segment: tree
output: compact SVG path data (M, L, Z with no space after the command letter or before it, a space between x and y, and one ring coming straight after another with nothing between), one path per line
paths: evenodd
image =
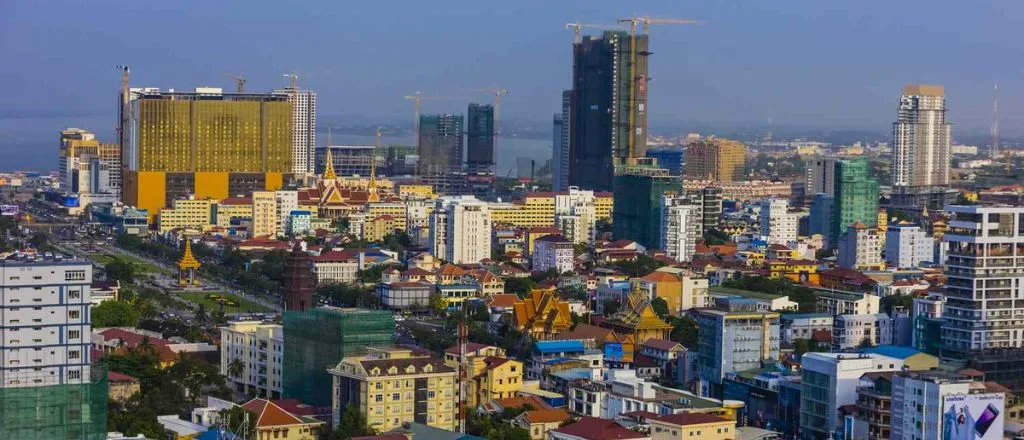
M107 280L116 280L123 284L130 284L134 282L135 269L132 264L119 258L114 258L104 266L104 270Z
M647 255L640 254L634 261L621 261L614 263L614 266L631 277L640 277L655 271L658 268L664 265L664 264Z
M668 303L663 297L658 297L651 301L651 305L653 309L659 317L664 318L670 314Z
M367 420L365 416L359 409L358 405L347 405L340 419L339 424L330 437L334 440L342 440L364 436L373 435L376 433L367 427Z
M209 317L207 313L206 308L204 304L199 304L197 310L195 314L195 321L201 326L205 327L208 321Z
M699 329L695 320L689 316L675 317L671 321L673 328L671 332L671 340L678 342L689 350L696 350L698 343L698 335Z
M512 293L522 296L526 294L537 287L537 283L529 278L510 277L505 279L505 292Z
M255 427L256 418L253 414L247 411L240 406L236 405L229 409L220 411L221 419L232 432L247 439L252 438L256 438L256 425Z
M705 244L710 246L713 245L720 245L725 244L732 241L732 238L726 233L715 228L710 228L704 231L703 237Z
M900 308L904 311L912 310L914 295L895 294L881 298L880 305L883 312L889 314L896 308Z
M810 341L807 339L797 339L794 343L794 351L797 356L801 356L805 353L810 352Z
M244 365L239 358L234 358L229 362L227 366L227 370L228 376L236 379L240 377L244 371Z
M430 298L430 304L433 311L437 314L441 314L445 313L448 309L449 305L448 300L436 292L432 292Z
M43 233L36 233L32 235L28 242L30 246L38 250L49 249L49 242L47 234Z
M471 312L470 316L472 320L482 322L489 322L491 314L489 308L484 304L476 303L469 312Z
M609 316L615 314L619 310L620 306L619 302L612 300L606 300L603 305L603 311L605 316Z
M133 327L137 325L139 321L139 312L127 302L114 300L116 301L106 301L92 308L91 312L94 328L115 327Z
M577 257L587 252L588 249L586 244L582 243L578 243L573 245L574 253L574 257Z

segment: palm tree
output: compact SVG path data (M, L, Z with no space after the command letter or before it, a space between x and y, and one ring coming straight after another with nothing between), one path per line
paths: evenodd
M144 335L140 343L137 348L144 353L152 353L155 349L148 335Z
M240 377L244 370L244 364L238 358L234 358L229 362L227 366L227 370L228 376L236 379Z

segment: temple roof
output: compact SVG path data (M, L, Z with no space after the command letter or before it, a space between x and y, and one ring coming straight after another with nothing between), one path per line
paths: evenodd
M187 240L186 239L184 253L180 260L176 263L180 269L198 269L201 264L193 255L191 248L191 241Z

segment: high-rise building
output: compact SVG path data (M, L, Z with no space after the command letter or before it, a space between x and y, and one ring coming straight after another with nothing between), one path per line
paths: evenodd
M425 184L431 185L436 193L451 195L457 195L462 193L465 185L465 177L462 166L463 146L463 115L440 114L438 115L421 115L419 127L418 157L417 173Z
M984 382L979 382L974 378L941 370L922 372L903 372L892 375L892 402L891 439L949 439L962 437L985 438L986 431L993 438L1000 438L1004 429L1006 394L1001 392L988 392Z
M711 180L721 182L731 182L743 179L745 167L745 145L739 142L720 138L706 138L688 145L686 151L686 160L684 168L684 175L687 179L704 180Z
M566 191L554 194L554 216L555 226L560 229L565 237L576 244L593 242L596 235L597 207L597 199L593 191L581 190L576 187L569 187Z
M327 370L341 359L366 351L368 347L390 346L394 344L394 334L395 322L392 312L385 310L372 310L349 308L324 307L303 311L284 310L282 320L284 335L284 355L283 392L285 398L297 398L310 405L327 406L332 404L331 376Z
M851 269L879 269L884 268L885 264L881 257L882 245L882 237L875 228L865 226L861 221L849 226L845 233L841 235L838 244L838 257L837 264L841 267Z
M987 373L986 378L1014 388L1024 385L1024 374L1020 360L1024 354L1024 324L1019 318L1024 308L1015 298L1024 297L1024 250L1021 244L1024 239L1024 207L994 206L969 206L949 205L946 210L953 215L943 239L949 243L945 274L948 278L944 293L946 302L942 314L942 356L946 358L971 359L973 367Z
M193 195L198 199L208 198L218 200L262 190L276 190L282 186L284 175L292 172L292 105L286 96L278 94L224 94L220 88L198 88L191 92L177 92L148 88L131 90L127 148L124 152L124 203L148 210L151 217L175 200Z
M692 203L689 198L669 195L663 195L661 201L661 241L659 248L665 251L667 255L677 261L689 261L693 257L701 221L699 217L700 208Z
M645 157L647 133L648 35L636 35L635 44L627 31L606 31L600 36L586 36L574 45L573 86L571 96L569 124L569 149L568 184L597 191L612 190L616 167L626 165L630 158ZM635 54L636 66L632 65Z
M332 145L317 147L315 153L315 175L323 175L326 165L326 153L329 148L331 152L331 160L334 166L335 175L339 177L361 176L365 177L370 175L375 153L375 145Z
M253 237L270 237L272 238L277 236L277 223L279 219L277 215L276 200L276 194L272 191L256 191L252 193L252 221L251 232Z
M68 193L103 194L119 194L121 187L121 162L119 148L117 144L99 142L95 137L94 133L80 128L68 128L61 131L60 142L60 149L58 157L58 174L61 187Z
M571 117L572 119L571 107L573 94L572 90L562 91L561 114L555 114L553 125L553 157L552 161L553 183L553 189L556 191L565 191L569 186L569 178L571 162L570 151Z
M274 93L287 95L289 101L292 105L292 124L291 173L298 175L310 175L314 173L315 163L314 154L316 142L316 135L317 97L314 91L288 87L284 89L275 90Z
M21 439L105 439L108 392L105 369L91 367L90 287L92 280L92 264L86 261L51 257L37 258L18 256L0 261L0 303L5 305L0 331L4 339L0 349L4 365L0 370L0 401L4 402L0 438Z
M767 238L768 244L785 244L796 240L798 232L799 215L789 212L789 204L787 199L772 198L763 200L760 207L760 234Z
M845 405L854 405L857 400L857 388L860 384L860 378L866 373L877 373L898 371L905 365L902 359L875 354L859 353L806 353L801 359L802 365L801 376L801 392L799 410L799 424L803 439L845 438L842 434L843 421L840 415L839 408Z
M879 200L879 183L869 174L869 165L865 159L837 161L834 174L835 178L834 189L833 210L829 238L829 243L838 243L839 236L846 228L855 223L860 222L870 228L876 226Z
M271 399L280 399L282 394L283 354L283 333L281 325L256 321L230 321L227 326L220 328L221 340L221 351L220 370L233 391L247 395L252 391L256 396ZM237 361L243 366L240 374L233 374L231 365Z
M434 256L455 264L475 263L491 257L491 218L488 204L471 196L446 196L438 199L430 219L430 251Z
M670 174L681 176L684 174L685 160L685 148L678 147L673 147L651 148L646 151L646 157L656 159L658 166L668 169Z
M886 260L890 266L902 269L920 267L922 263L934 260L934 241L919 225L901 224L896 224L888 227L885 236L884 252Z
M613 234L615 238L633 240L648 248L657 248L661 243L661 208L663 196L667 193L679 195L683 192L680 177L669 175L667 170L659 168L634 166L615 176L613 216Z
M834 197L824 193L817 193L814 197L809 209L808 233L811 235L820 234L825 237L831 236L831 226L834 207Z
M495 144L494 105L471 103L468 108L466 126L467 167L469 172L478 172L493 173L496 157Z
M365 417L365 427L383 432L398 428L411 422L422 424L448 431L456 430L458 409L457 382L457 370L445 365L443 359L401 348L381 348L369 349L367 354L346 356L330 369L333 386L327 390L332 397L332 411L334 426L339 426L346 409L350 406L358 408Z
M806 185L805 194L811 196L822 193L832 197L834 194L834 187L835 181L834 176L836 159L828 158L816 158L807 162L807 167L805 175L805 181Z
M718 228L723 211L723 191L721 187L707 186L696 190L687 191L685 197L689 199L691 204L697 207L696 217L697 221L697 226L696 233L699 238L708 230Z
M897 120L893 125L892 162L893 186L925 187L949 185L950 168L951 125L946 119L946 107L943 87L931 85L909 85L904 87L900 102Z
M726 373L760 368L762 361L778 360L780 353L780 313L760 310L755 300L736 297L717 298L713 309L696 309L694 315L698 328L698 345L696 365L702 389L702 395L720 396L722 383Z

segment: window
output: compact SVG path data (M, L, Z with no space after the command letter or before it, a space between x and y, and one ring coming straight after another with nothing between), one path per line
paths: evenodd
M400 400L400 393L393 393L392 396L392 400L396 400L394 401Z
M435 391L431 391L433 390L429 391L428 391L427 395L428 399L434 399L436 394Z
M80 351L76 350L70 350L68 353L68 359L80 359Z
M84 281L86 278L86 270L70 270L65 272L65 281Z
M68 379L76 380L77 379L81 379L81 371L79 370L69 370L68 373Z
M378 390L382 390L383 388L383 383L381 382L377 382L375 385L375 389Z
M69 319L79 319L80 317L80 311L76 310L71 310L73 311L69 311Z
M375 402L379 403L383 402L383 396L382 394L378 394L376 395L375 396Z
M82 293L78 290L70 290L68 294L68 298L74 300L80 299Z

